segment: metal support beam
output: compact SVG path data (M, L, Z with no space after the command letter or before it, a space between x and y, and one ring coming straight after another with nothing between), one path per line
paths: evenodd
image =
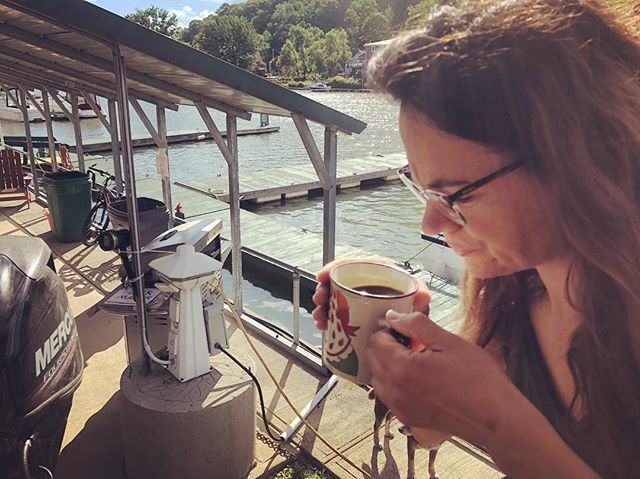
M198 103L194 103L201 117L221 152L228 165L232 165L233 161L232 155L224 139L204 104ZM227 136L228 138L228 131Z
M327 167L323 161L316 143L311 132L305 117L297 113L293 113L292 118L310 158L314 168L324 190L325 189L329 188L329 173Z
M302 417L307 418L309 415L326 396L337 383L338 377L333 374L318 392L314 396L308 404L303 409L299 410ZM296 417L286 430L281 433L280 437L284 442L288 442L295 432L304 424L300 418Z
M168 154L168 146L166 126L166 116L165 109L160 106L156 106L157 130L136 98L130 95L129 101L140 119L158 147L156 155L156 165L157 171L162 179L162 187L163 199L170 213L170 227L173 227L173 210L170 181L170 174Z
M62 91L71 91L78 92L80 88L89 88L89 86L79 83L58 75L36 69L14 62L6 61L0 57L0 62L3 72L11 74L24 79L28 79L41 85L46 85ZM98 94L105 96L114 96L113 90L109 90L91 85L91 90Z
M164 107L156 106L157 128L160 141L158 145L158 157L156 158L158 171L162 179L162 187L163 199L170 213L170 228L174 226L173 217L173 209L171 189L170 172L167 135L166 120L166 113Z
M59 97L57 91L45 86L45 88L48 93L54 101L62 111L65 116L70 120L72 119L72 115L71 111L68 110Z
M234 304L239 315L242 311L242 293L241 289L242 271L240 215L239 178L237 139L237 118L227 114L227 142L225 142L220 132L204 104L196 103L197 108L204 122L226 161L228 166L229 186L229 196L232 242L232 266L234 285Z
M44 121L45 117L45 112L42 106L38 104L38 103L29 90L28 90L22 86L20 86L21 91L23 91L31 102L31 103L38 111L41 115Z
M115 185L116 192L121 195L123 191L123 187L122 168L120 158L120 147L118 139L118 125L116 109L116 103L113 99L108 99L108 106L110 125L109 131L111 136L112 156L114 169Z
M100 107L93 99L92 95L85 90L80 90L81 94L84 99L89 105L105 128L110 134L113 127L113 121L111 124L106 118ZM112 99L108 99L108 101L112 101Z
M134 270L137 279L132 286L137 289L137 314L140 325L140 338L143 355L143 366L146 372L150 372L151 363L145 347L146 325L146 304L144 290L144 281L142 274L141 248L139 230L139 214L136 190L135 174L128 102L127 79L125 61L117 47L114 51L114 60L118 98L120 130L123 152L123 161L125 173L125 182L127 194L127 203L130 235L132 240L132 255Z
M19 96L20 94L20 102L16 103L22 111L24 126L27 149L27 153L29 160L31 172L33 178L32 182L35 196L37 202L40 196L38 172L36 166L32 140L31 131L28 114L28 104L24 90L20 89Z
M29 64L38 66L47 70L53 71L75 83L78 88L85 89L93 89L93 86L97 86L102 91L111 93L110 97L115 97L115 86L112 82L66 66L23 52L0 45L0 55L13 60L10 65L17 68L20 66L26 67L22 62L27 61ZM133 89L129 89L131 94L143 100L162 105L168 108L177 110L177 106L153 95ZM46 77L49 73L45 71L40 73Z
M60 90L79 93L79 90L90 90L98 95L108 98L112 98L116 96L115 87L111 82L106 81L72 70L77 77L64 73L67 69L59 65L40 60L43 64L43 68L57 72L54 74L48 71L42 71L14 61L11 61L0 58L0 66L3 66L6 71L11 71L18 75L26 76L40 83L45 83ZM178 105L164 100L153 95L136 90L131 90L132 94L141 99L158 105L162 105L166 108L176 111L178 110ZM24 54L20 54L31 59L37 58L32 55Z
M324 152L324 161L329 173L329 187L324 189L323 222L323 265L335 259L336 212L336 201L337 189L336 185L337 167L337 128L327 126L325 129Z
M157 146L160 146L161 142L160 136L150 120L135 97L131 95L129 97L129 102L136 112L138 116L153 139Z
M82 132L78 104L78 95L72 92L71 97L72 117L72 121L74 132L75 139L76 143L76 154L78 162L78 167L81 172L85 173L86 171L84 156L83 146L82 141Z
M0 23L0 33L38 47L46 49L71 59L86 63L110 73L114 70L111 63L103 59L75 49L67 45L37 35L5 23ZM194 102L199 102L247 120L251 120L251 114L247 112L210 97L199 95L195 95L192 91L132 69L128 69L127 74L131 80L145 84L180 97L187 98Z
M17 101L19 100L10 92L10 87L9 89L6 85L2 84L2 88L4 91L8 99L9 98L15 105L19 106L21 104Z
M49 100L47 91L43 88L41 90L43 109L44 117L47 133L49 148L52 170L54 172L58 171L57 158L54 137L53 135L52 120L50 109Z
M227 143L229 151L231 154L231 162L228 166L229 178L229 195L231 226L232 246L232 267L234 287L234 305L237 313L241 315L243 311L242 288L242 266L241 245L240 212L239 177L238 146L237 139L237 117L227 114L226 118L227 130Z

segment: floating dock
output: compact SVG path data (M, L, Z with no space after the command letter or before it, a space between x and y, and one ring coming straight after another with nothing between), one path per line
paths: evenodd
M257 204L272 202L301 197L322 196L322 186L312 165L309 163L292 167L259 171L241 175L240 180L240 196L242 201ZM387 155L373 155L362 158L339 160L337 171L337 185L339 190L363 186L376 182L398 181L396 170L407 164L406 155L398 153ZM207 177L195 179L187 182L174 182L179 186L217 199L224 202L228 202L228 178L222 175L218 177Z
M303 276L312 277L322 268L322 234L299 229L251 212L246 210L241 210L241 239L243 247L243 266L245 274L256 273L265 278L269 278L270 285L291 278L290 272L283 270L276 264L270 263L253 254L252 251L260 252L264 256L269 257L296 268ZM429 285L432 295L430 318L435 322L450 331L456 328L456 312L459 306L459 287L455 284L439 277L423 269L415 272L414 276ZM182 203L187 221L207 218L223 220L223 236L230 239L229 220L229 205L213 197L190 188L174 188L172 192L174 204ZM159 181L152 179L137 180L138 195L157 198L162 198ZM371 256L371 252L344 243L336 242L335 258Z
M198 132L184 132L167 135L168 144L188 143L213 140L209 132L196 131ZM83 142L83 149L84 153L110 152L112 147L111 139L102 141L94 142ZM248 136L269 134L279 132L280 126L268 126L258 128L237 130L238 136ZM154 139L150 137L140 137L132 139L133 148L157 147ZM70 147L71 153L76 151L75 145ZM226 131L221 131L222 136L226 138Z

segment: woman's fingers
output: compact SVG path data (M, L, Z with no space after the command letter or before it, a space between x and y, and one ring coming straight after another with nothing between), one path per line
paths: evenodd
M315 292L312 297L312 301L317 305L324 305L329 301L330 297L330 288L321 284L320 283L317 287Z
M449 342L451 337L456 337L433 322L425 314L418 312L408 314L404 314L389 310L386 314L385 318L389 327L410 338L418 341L428 349L435 350L439 350Z
M328 308L326 304L322 306L318 306L313 310L312 314L316 327L321 330L325 330L327 327L327 322Z
M427 287L421 283L417 292L414 298L413 305L413 311L421 312L428 316L429 312L429 305L432 299L431 294Z

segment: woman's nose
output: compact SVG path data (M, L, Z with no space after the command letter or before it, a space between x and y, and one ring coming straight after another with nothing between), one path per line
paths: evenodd
M432 204L427 204L427 205L424 211L422 222L422 232L431 235L435 235L441 233L449 233L461 226L459 225L447 216L444 212L440 211L438 207Z

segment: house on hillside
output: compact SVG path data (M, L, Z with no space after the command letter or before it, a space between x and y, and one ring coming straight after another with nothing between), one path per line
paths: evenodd
M366 50L361 50L345 63L344 74L349 77L358 75L359 76L358 72L362 71L365 65L365 60Z

